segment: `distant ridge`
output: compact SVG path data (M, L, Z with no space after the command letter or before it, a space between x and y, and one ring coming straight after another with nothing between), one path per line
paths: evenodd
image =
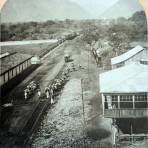
M7 0L7 1L2 9L1 14L1 19L2 23L5 22L9 22L13 23L20 22L39 21L44 21L56 19L62 20L67 18L74 19L84 19L89 17L89 16L88 12L87 12L77 4L68 0Z
M100 16L96 8L94 8L96 13L92 15L92 8L89 10L85 10L85 6L81 5L81 6L71 0L7 0L7 1L1 11L1 22L9 22L13 23L22 22L36 21L38 22L59 19L57 20L72 19L93 19L108 18L127 17L125 18L131 17L134 12L144 10L138 1L139 0L119 0L112 6L108 9L107 10L105 9L103 13ZM99 5L98 7L98 11L99 11Z
M123 17L127 18L132 16L136 11L140 11L143 10L143 9L139 2L137 1L139 0L118 0L118 2L112 6L110 8L100 15L101 18L105 18L109 19L112 18L110 19L114 18Z

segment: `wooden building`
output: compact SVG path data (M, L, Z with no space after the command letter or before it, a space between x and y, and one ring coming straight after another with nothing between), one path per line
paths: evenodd
M112 69L117 68L123 66L132 62L141 62L142 64L146 64L148 63L147 58L148 60L148 50L144 48L143 47L138 45L137 47L136 45L136 47L121 55L113 58L111 59L111 63Z
M129 134L129 138L131 134L130 132L132 126L132 135L137 136L137 134L143 134L144 136L148 135L148 126L147 128L148 120L148 66L143 64L138 63L131 63L120 68L114 69L104 73L100 74L100 91L102 98L103 116L107 118L111 118L116 120L118 122L115 124L119 124L119 128L123 128L124 134L119 138L123 137L126 138L125 134ZM138 123L142 124L140 125L142 126L138 126ZM126 131L125 129L126 126Z
M16 77L31 65L31 60L32 56L27 54L22 54L18 53L14 52L16 53L7 53L7 54L5 53L0 56L0 88L3 84L4 85L10 81L12 79Z
M148 117L148 95L147 97L148 91L148 66L142 64L132 63L130 64L120 68L116 69L100 74L100 91L102 95L102 97L103 113L105 117L115 117L119 118L128 117Z

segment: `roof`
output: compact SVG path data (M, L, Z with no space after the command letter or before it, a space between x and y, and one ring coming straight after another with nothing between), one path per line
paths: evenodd
M100 74L100 92L103 93L125 93L148 92L148 66L143 64L137 63L132 63L123 67L112 70L104 73Z
M121 55L113 58L111 59L111 63L112 65L120 63L127 60L135 55L145 49L141 46L139 45L137 46L136 47Z
M26 54L17 53L13 53L5 57L0 59L0 75L1 75L10 69L14 67L27 60L31 58L33 56Z
M49 39L47 40L32 40L24 41L26 40L22 41L12 41L0 42L0 47L7 46L11 46L22 45L35 44L49 43L55 43L59 41L56 39Z
M0 59L5 57L9 55L11 53L7 52L5 53L1 53L0 55Z

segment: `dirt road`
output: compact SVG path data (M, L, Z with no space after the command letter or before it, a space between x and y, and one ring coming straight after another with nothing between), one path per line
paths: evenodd
M72 54L73 62L77 70L70 73L70 78L68 82L65 86L61 93L57 98L57 103L49 109L47 115L44 119L41 126L38 131L33 137L33 141L32 148L36 148L51 147L55 148L60 147L60 148L73 147L84 147L102 145L106 145L106 147L110 146L112 142L111 127L111 120L106 119L102 118L101 99L99 95L99 69L96 65L92 55L88 49L90 48L84 44L80 37L79 37L71 41L66 44L64 50L69 50ZM82 69L78 68L78 64L82 66Z

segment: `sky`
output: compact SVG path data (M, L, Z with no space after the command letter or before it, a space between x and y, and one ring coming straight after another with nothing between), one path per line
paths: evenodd
M107 8L108 8L112 5L118 1L119 0L70 0L77 3L88 11L89 11L92 16L96 15L97 17L99 12L99 14L100 14L105 11L103 10ZM0 9L1 9L6 0L0 0ZM99 11L97 10L100 9Z
M104 11L105 10L116 3L118 0L70 0L78 4L82 7L86 9L89 13L91 13L92 16L98 16L98 14L102 14ZM99 12L98 10L99 8Z
M117 2L119 0L70 0L77 3L82 6L84 6L87 8L84 8L90 11L92 15L95 15L96 14L97 16L99 11L100 15L104 10L105 9L109 8L111 6ZM143 6L146 12L147 16L148 19L148 0L139 0L140 2ZM0 11L2 7L6 1L7 0L0 0ZM97 12L97 9L101 9L98 11Z

